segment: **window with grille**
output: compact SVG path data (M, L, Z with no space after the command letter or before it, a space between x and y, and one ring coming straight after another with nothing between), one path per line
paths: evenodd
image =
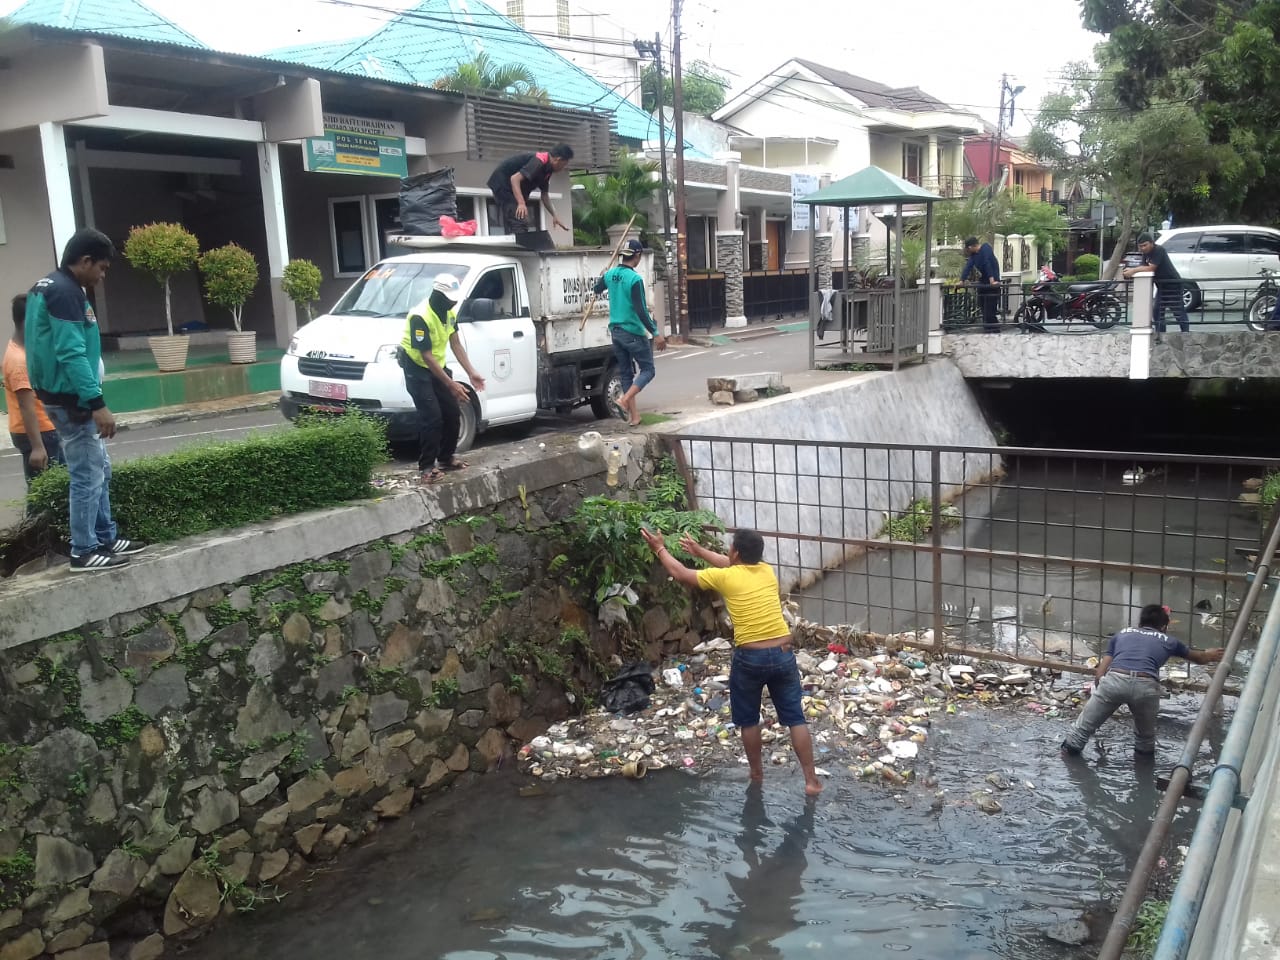
M523 27L525 14L524 9L524 0L507 0L506 8L508 17Z
M570 23L569 0L557 0L556 10L557 14L557 32L559 36L564 37L570 36Z

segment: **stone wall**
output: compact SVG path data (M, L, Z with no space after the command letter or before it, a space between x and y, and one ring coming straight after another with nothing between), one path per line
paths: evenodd
M1201 378L1280 377L1280 334L1240 330L1226 333L1195 333L1167 332L1160 343L1152 343L1149 374L1153 377Z
M830 289L832 285L832 276L833 272L832 261L833 239L830 234L818 233L814 239L814 263L816 264L818 289Z
M716 261L718 269L725 275L725 306L726 326L746 326L743 284L743 231L734 231L721 231L716 233Z
M80 582L63 595L53 574L44 575L44 599L80 610L77 629L0 644L0 959L56 955L67 960L150 960L222 916L274 897L277 886L404 813L418 798L465 775L483 773L568 711L602 676L617 645L547 569L562 548L563 524L584 496L605 491L599 467L571 452L461 483L299 518L256 555L259 563L285 555L287 544L303 559L205 585L206 571L194 560L226 537L208 537L132 565L191 585L188 590L128 609L115 572ZM697 642L686 620L658 608L645 618L636 640L654 657ZM311 553L352 512L374 530L420 514L430 498L429 521L335 552ZM643 479L648 463L633 454L625 470L631 483ZM10 622L22 599L5 595L0 615Z
M953 360L966 378L1128 378L1130 373L1130 336L1127 330L1074 335L1028 334L1012 331L995 335L979 334L948 334L943 336L943 352Z

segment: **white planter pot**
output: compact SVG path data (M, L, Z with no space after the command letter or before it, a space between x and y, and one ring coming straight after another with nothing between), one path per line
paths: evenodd
M610 248L617 248L624 237L630 239L640 239L640 229L633 227L629 230L627 230L626 224L618 224L611 227L607 228L606 232L609 239Z
M148 345L156 362L158 369L162 372L175 372L185 369L189 346L189 337L184 335L158 336L148 338Z
M227 343L230 363L235 364L255 363L257 358L256 341L256 331L248 331L238 332L232 331L227 334Z

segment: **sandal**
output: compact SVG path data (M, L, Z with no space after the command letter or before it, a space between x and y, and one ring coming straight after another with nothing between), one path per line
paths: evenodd
M443 462L438 465L438 470L450 472L459 471L467 468L468 464L464 461L455 458L447 462Z
M440 468L434 468L429 471L423 472L420 477L420 483L425 484L435 484L445 480L445 474Z

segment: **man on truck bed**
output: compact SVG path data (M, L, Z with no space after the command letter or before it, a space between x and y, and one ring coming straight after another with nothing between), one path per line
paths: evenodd
M484 391L485 381L474 369L458 334L454 309L460 294L460 281L452 274L440 274L434 278L432 292L427 300L409 313L406 332L396 356L405 376L406 389L418 413L420 446L419 465L422 483L436 483L445 478L445 472L461 470L468 465L455 456L460 427L460 403L471 403L466 388L454 380L445 364L447 346L452 346L454 355L466 371L473 387L478 391Z
M563 230L568 229L556 216L548 197L549 182L553 174L564 170L574 155L572 148L565 144L560 144L547 151L519 154L503 160L491 175L487 183L492 192L500 213L504 228L511 233L522 233L538 227L529 225L527 203L532 192L540 191L541 203L551 217L554 225Z
M621 263L607 271L595 283L594 292L598 295L607 289L609 293L609 330L624 392L618 403L631 426L640 426L642 421L636 405L638 393L653 380L656 374L650 337L661 352L666 349L666 339L660 332L647 307L643 279L636 269L644 248L640 241L634 238L626 241L620 249Z

